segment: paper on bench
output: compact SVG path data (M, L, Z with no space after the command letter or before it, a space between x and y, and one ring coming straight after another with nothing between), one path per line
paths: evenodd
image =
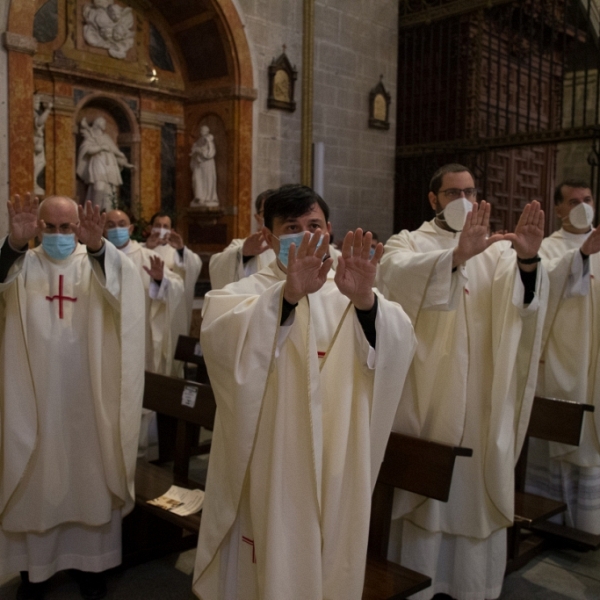
M150 504L162 508L180 516L185 516L193 514L201 510L205 493L198 489L192 490L172 485L166 493L155 499L147 501Z

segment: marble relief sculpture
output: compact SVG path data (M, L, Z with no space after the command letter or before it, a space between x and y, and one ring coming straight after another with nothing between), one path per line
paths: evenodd
M45 195L45 189L40 186L38 182L38 177L42 172L46 164L45 151L45 125L51 110L53 106L52 102L45 103L41 102L41 97L37 94L34 98L34 193L37 195Z
M85 117L80 121L80 130L83 140L78 150L77 167L77 174L87 186L86 200L90 200L102 210L112 210L116 205L118 189L123 182L121 176L121 168L133 169L134 165L129 163L126 156L121 152L114 141L106 131L106 120L102 117L97 117L91 126Z
M215 207L219 206L217 194L217 179L215 163L216 150L214 142L214 137L207 126L200 127L200 136L194 144L190 155L191 159L192 180L194 193L194 198L191 204L193 206L200 206Z
M134 27L134 16L131 7L122 7L114 3L114 0L92 0L91 4L83 5L83 15L85 24L83 30L84 39L90 46L107 49L110 56L114 58L123 59L133 45L135 36Z

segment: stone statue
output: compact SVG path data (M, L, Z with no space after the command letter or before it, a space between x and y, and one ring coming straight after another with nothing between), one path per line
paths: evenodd
M215 162L216 149L214 142L214 137L207 126L200 127L200 136L194 144L190 155L191 159L192 180L194 192L194 198L191 204L193 206L202 206L215 207L219 206L217 194L217 180Z
M123 59L134 43L135 33L133 29L134 25L134 16L131 7L122 7L114 3L114 0L92 0L92 4L86 4L83 8L83 15L85 23L83 30L84 39L90 46L107 49L110 56L114 58Z
M120 172L122 168L135 169L134 165L128 163L126 156L121 152L114 141L106 131L106 120L102 117L97 117L91 126L84 117L80 123L80 130L83 140L78 150L77 167L77 174L87 185L86 200L91 200L94 205L98 205L100 209L111 210L116 206L118 188L123 183Z
M45 125L51 110L53 106L52 102L45 103L41 102L41 97L37 94L34 98L34 193L37 195L45 195L45 189L40 186L38 182L38 178L46 165L45 150Z

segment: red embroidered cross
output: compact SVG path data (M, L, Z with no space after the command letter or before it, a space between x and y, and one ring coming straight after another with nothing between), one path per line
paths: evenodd
M51 302L55 299L59 299L59 318L63 320L63 300L71 301L72 302L76 302L78 298L67 297L69 296L63 296L63 275L59 275L59 291L58 295L50 296L46 296L46 299Z
M252 562L256 564L255 549L254 540L252 540L244 536L242 536L242 541L245 543L249 544L252 548Z
M318 358L324 358L326 354L326 352L320 351L318 351Z
M468 295L470 294L469 290L466 288L464 288L465 293Z

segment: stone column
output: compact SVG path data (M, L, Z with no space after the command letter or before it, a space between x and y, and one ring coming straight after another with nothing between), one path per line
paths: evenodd
M76 159L76 137L78 125L74 121L75 105L71 91L71 96L56 95L54 99L54 140L55 144L52 158L53 162L52 169L47 168L47 172L53 172L53 186L47 185L45 194L53 193L66 195L78 201L84 198L75 198L77 192L75 171Z

